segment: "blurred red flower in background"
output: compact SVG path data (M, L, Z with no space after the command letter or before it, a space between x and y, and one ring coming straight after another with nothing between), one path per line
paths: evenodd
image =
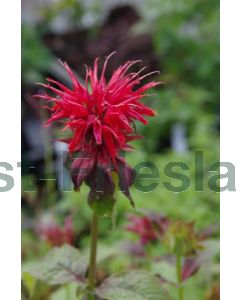
M126 227L127 230L134 233L138 235L140 239L140 243L143 245L159 240L160 237L162 237L170 222L171 221L167 218L158 214L150 213L143 216L129 215L128 219L129 219L130 222Z
M42 239L46 241L53 246L61 246L61 245L66 243L72 245L74 245L75 238L75 234L73 224L72 218L73 217L69 216L65 218L63 227L60 226L53 221L50 222L45 224L40 224L37 229L37 231L39 235Z
M64 129L70 129L73 134L71 138L63 140L69 144L69 151L81 153L73 163L72 168L72 177L75 189L78 189L84 180L90 186L91 190L96 190L96 172L97 168L104 171L103 175L108 182L105 193L112 195L115 188L110 173L106 170L112 169L118 173L121 188L127 196L130 196L128 190L133 181L133 173L130 167L126 165L124 158L119 155L119 151L127 151L131 149L127 142L140 138L135 132L134 122L139 121L146 125L147 121L143 116L154 116L156 112L139 101L146 96L145 92L151 88L159 84L158 82L150 82L140 86L139 85L144 78L155 72L144 75L140 75L144 68L136 73L127 72L131 67L139 61L128 61L114 72L108 83L105 79L105 72L109 58L113 53L105 60L100 77L98 73L98 58L95 60L93 69L86 66L86 76L84 85L80 82L66 63L62 63L66 70L72 82L72 89L68 88L61 83L52 79L47 78L48 84L40 84L44 87L49 90L50 94L36 95L34 96L45 99L53 106L48 106L51 112L51 116L46 124L47 126L56 121L61 121L64 125ZM122 167L124 167L120 173L119 169Z

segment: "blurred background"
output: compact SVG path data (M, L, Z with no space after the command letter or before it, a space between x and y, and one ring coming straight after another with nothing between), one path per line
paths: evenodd
M152 91L154 95L144 100L160 114L156 117L151 119L146 127L138 123L137 130L145 138L134 143L136 150L126 156L130 165L135 166L141 162L150 162L156 165L160 173L160 178L156 181L159 185L150 193L144 193L132 187L132 195L136 205L136 213L131 207L127 199L119 193L117 204L116 228L112 230L111 219L105 218L101 223L99 253L99 282L112 272L137 267L149 270L160 276L170 278L172 273L171 264L163 265L161 260L152 264L153 258L166 255L163 245L154 243L149 246L151 254L150 258L142 254L138 256L134 250L138 237L125 226L129 223L127 213L145 215L153 212L173 220L195 221L196 230L200 232L208 232L206 245L209 255L196 275L191 277L186 283L186 299L197 300L211 300L219 299L219 194L211 190L209 166L219 160L219 0L213 0L139 0L125 1L103 0L22 0L22 251L23 265L38 259L54 246L68 243L79 248L88 255L89 239L90 211L86 200L88 189L84 186L78 194L69 190L70 180L68 170L64 165L67 148L64 143L53 141L52 137L58 136L57 128L43 128L42 125L48 116L47 110L42 110L38 101L31 96L42 91L33 83L45 81L45 77L51 77L69 85L69 79L57 59L65 60L79 76L80 80L84 78L84 64L92 65L96 57L104 58L116 49L117 54L112 57L107 70L108 79L116 67L128 60L141 60L139 67L147 66L146 72L160 70L161 74L151 78L165 83ZM163 182L167 181L177 186L175 180L165 177L164 168L169 162L181 161L189 165L189 170L184 172L190 179L190 186L185 192L173 193L164 187ZM48 299L75 299L74 293L70 298L66 296L64 288L49 288L42 283L35 295L35 300ZM203 151L203 169L196 172L195 151ZM203 177L204 191L195 192L195 183ZM67 291L71 293L76 287L70 284ZM170 288L170 293L175 300L175 290Z

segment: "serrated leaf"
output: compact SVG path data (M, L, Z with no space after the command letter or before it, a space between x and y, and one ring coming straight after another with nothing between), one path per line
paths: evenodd
M24 271L30 274L34 277L50 285L55 285L64 284L72 282L77 282L80 284L84 285L84 276L86 272L87 268L87 263L81 253L77 249L66 244L61 247L57 247L52 250L39 262L31 265L25 268Z
M104 281L96 291L96 294L100 297L104 299L111 300L133 300L165 300L169 299L165 289L161 285L159 281L155 276L150 273L143 271L135 270L131 270L133 271L118 273L120 274L113 275L106 279Z

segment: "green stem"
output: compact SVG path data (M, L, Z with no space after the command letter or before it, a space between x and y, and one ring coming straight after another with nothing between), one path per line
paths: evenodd
M176 268L177 274L178 290L178 299L180 300L184 300L184 289L182 285L182 259L181 255L176 255Z
M95 299L94 294L95 283L96 271L96 261L97 249L98 229L98 217L97 213L93 210L92 220L91 229L91 248L89 265L88 282L88 290L90 295L89 296L89 300L93 300Z

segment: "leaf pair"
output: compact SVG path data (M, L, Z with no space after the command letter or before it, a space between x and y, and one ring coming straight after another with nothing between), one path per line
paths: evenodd
M60 285L75 282L79 285L79 292L86 291L87 286L85 278L85 275L87 271L87 262L80 252L76 249L68 245L63 245L62 247L56 248L49 252L43 260L37 263L28 266L24 268L24 274L28 273L32 276L50 285ZM164 300L169 299L166 290L155 276L147 272L139 270L133 270L112 275L103 281L95 290L95 294L102 299L111 300L160 300Z

